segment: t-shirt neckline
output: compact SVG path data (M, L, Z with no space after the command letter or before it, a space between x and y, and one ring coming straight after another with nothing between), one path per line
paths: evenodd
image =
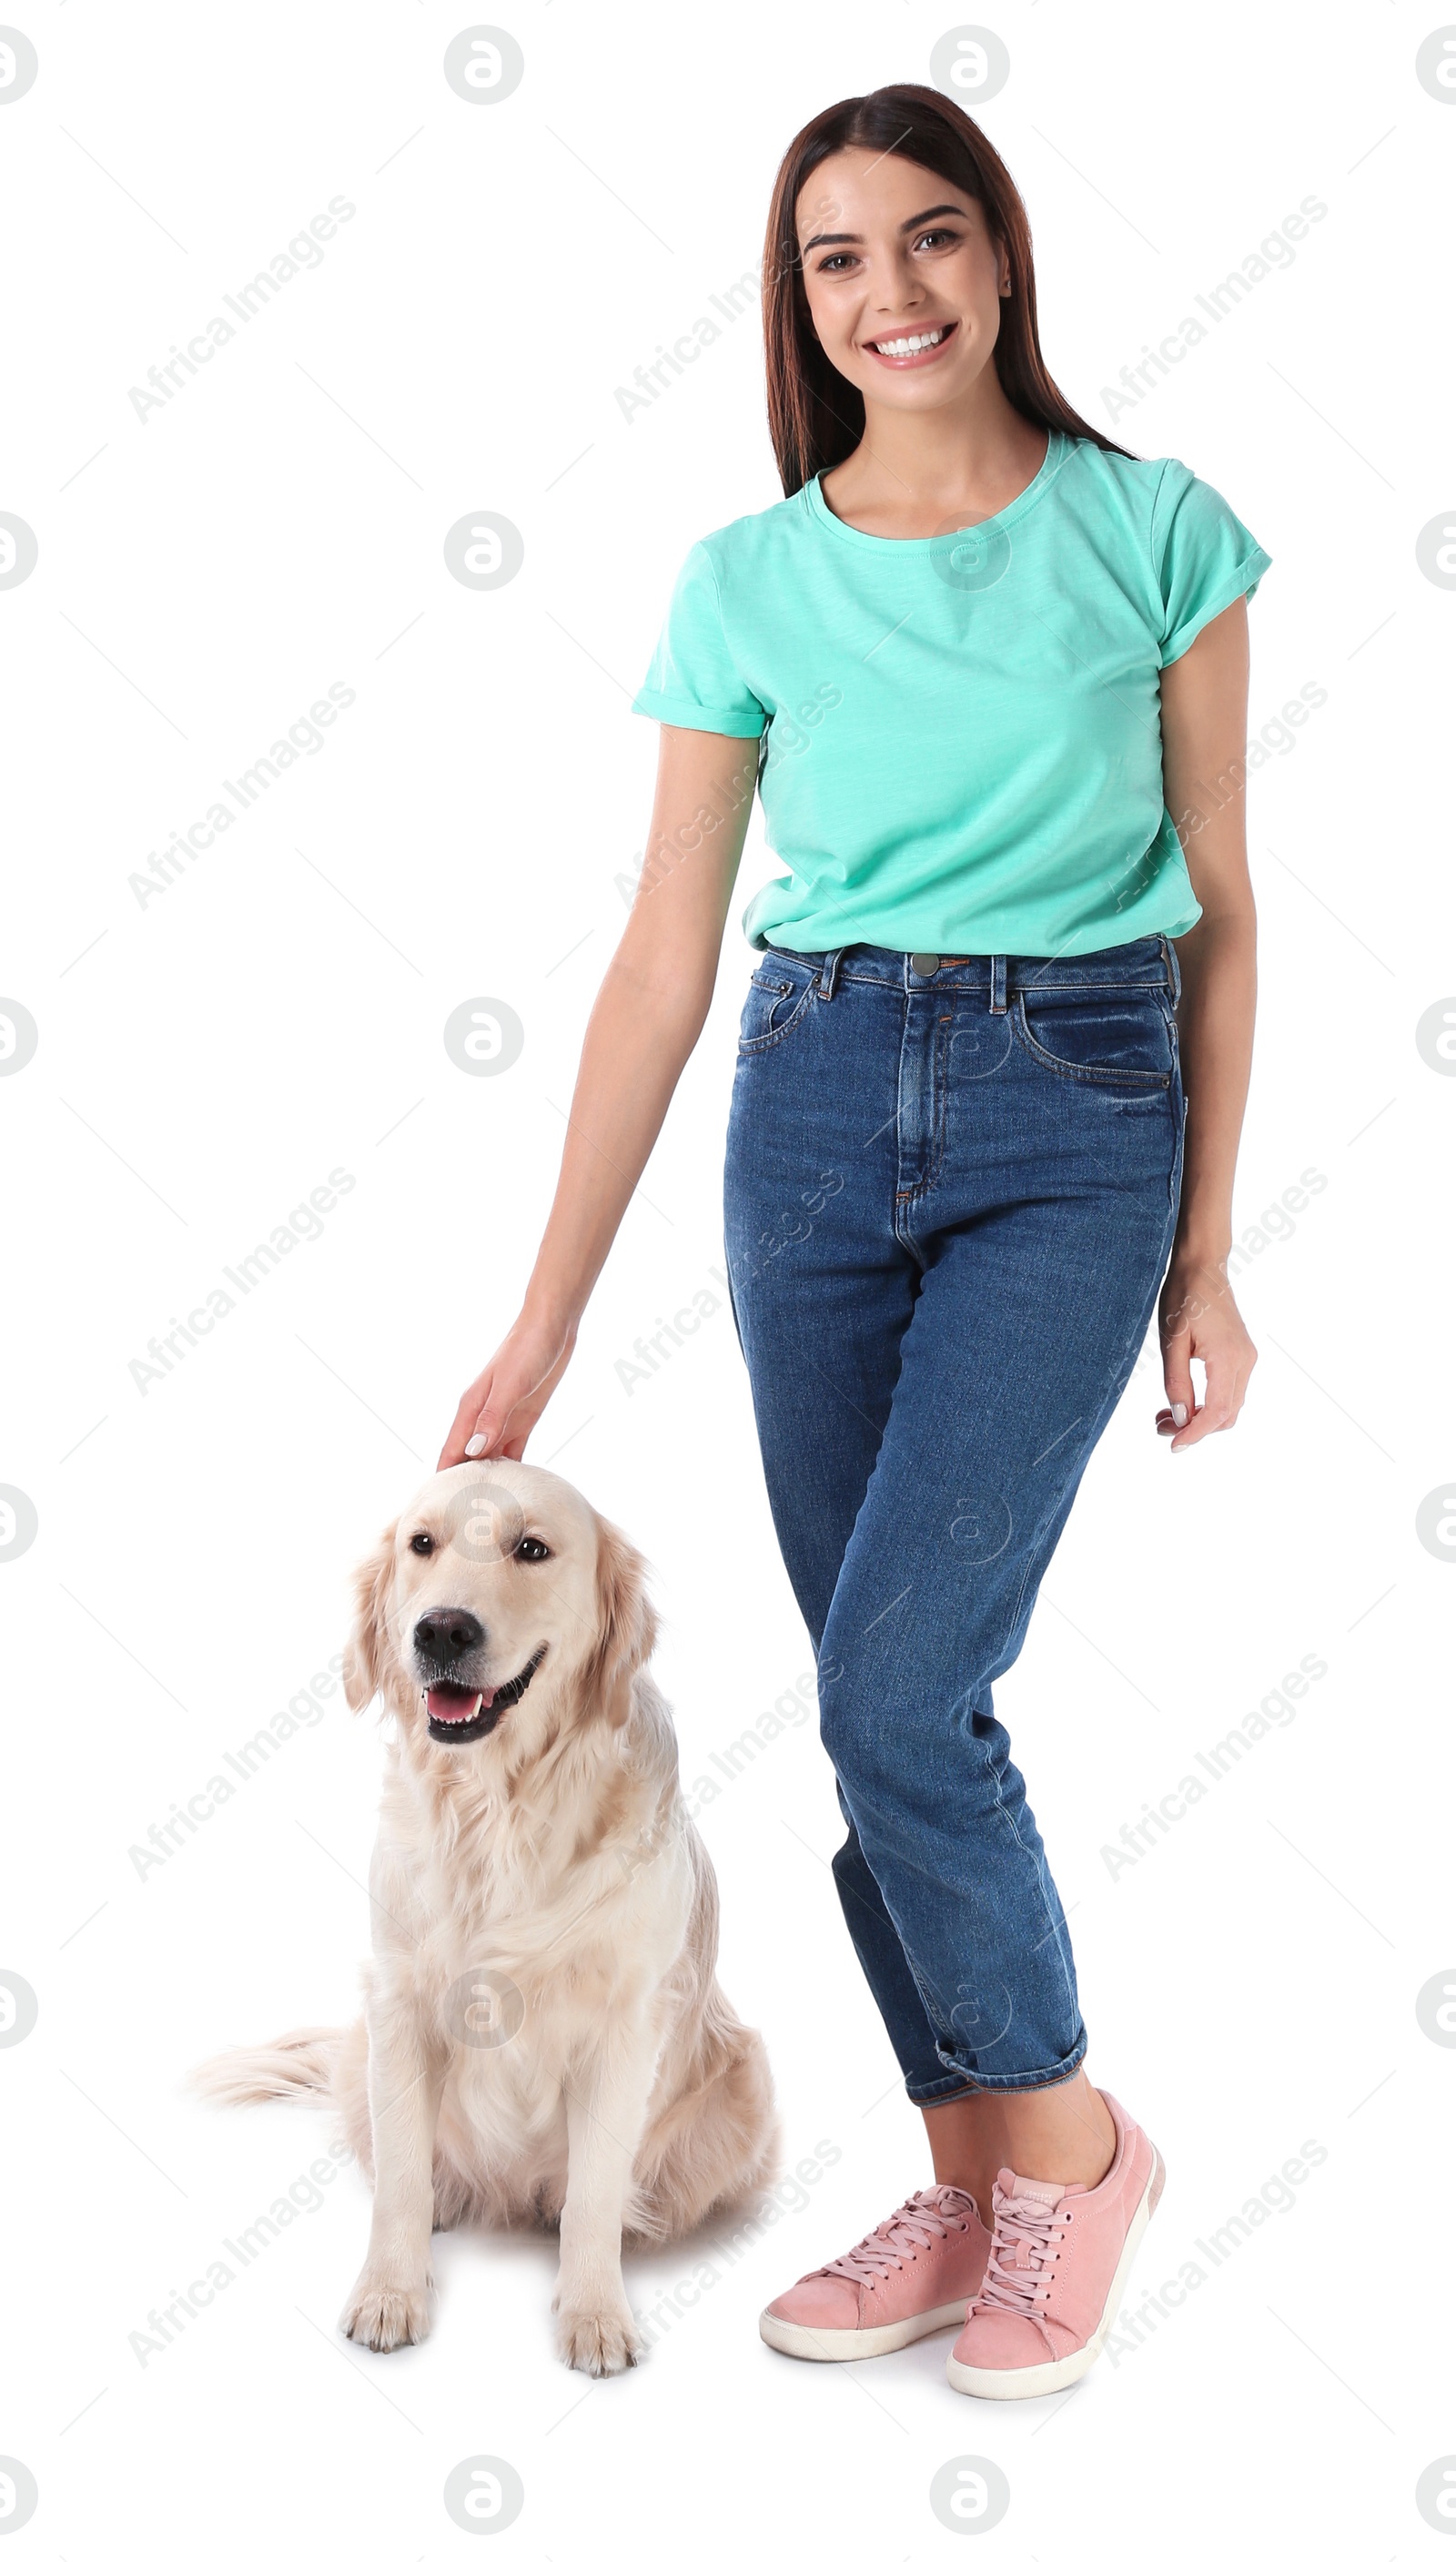
M941 549L949 538L947 532L928 537L902 538L873 535L840 520L826 502L820 485L822 474L817 474L804 484L804 495L812 517L843 541L880 554L923 555ZM991 527L1003 528L1012 523L1041 496L1072 449L1073 441L1057 428L1047 430L1047 450L1040 466L1026 486L1001 510L977 522L970 530L982 532Z

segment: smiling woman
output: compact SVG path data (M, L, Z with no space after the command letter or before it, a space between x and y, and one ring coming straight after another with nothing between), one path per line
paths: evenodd
M764 264L769 418L784 496L691 545L636 710L662 725L657 801L636 904L589 1027L553 1208L517 1326L462 1397L441 1459L519 1454L572 1355L580 1318L707 1011L754 788L780 864L742 919L759 961L743 1008L726 1152L726 1267L782 1557L816 1648L820 1722L848 1831L832 1865L848 1931L928 2136L935 2181L854 2248L786 2289L760 2317L764 2340L798 2359L858 2360L955 2325L948 2382L997 2401L1057 2392L1095 2361L1165 2176L1155 2145L1114 2098L1091 2084L1068 1925L993 1690L1020 1651L1043 1572L1157 1311L1168 1403L1149 1422L1178 1455L1235 1421L1255 1356L1228 1288L1231 1188L1251 1052L1255 932L1242 825L1249 598L1268 558L1226 501L1178 459L1137 459L1077 416L1041 356L1027 216L1008 172L978 126L937 91L902 84L825 109L790 143L775 186Z
M827 109L804 128L782 164L771 204L764 265L768 396L771 430L786 489L792 490L854 454L865 435L865 389L870 370L946 375L952 357L964 383L990 359L1005 399L1020 420L1121 452L1077 415L1050 377L1040 349L1029 226L1024 206L1003 162L981 130L937 93L906 85ZM863 304L866 241L852 214L855 156L870 164L863 174L906 200L891 222L905 293L898 313ZM928 333L936 344L900 353L902 340ZM951 193L925 187L927 174L952 181ZM872 334L900 321L908 323L888 339ZM933 399L939 404L952 386L938 378Z

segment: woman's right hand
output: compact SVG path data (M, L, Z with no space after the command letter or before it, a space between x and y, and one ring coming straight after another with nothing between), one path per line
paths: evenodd
M461 1395L455 1416L437 1463L441 1472L471 1458L521 1458L530 1433L561 1378L575 1348L575 1334L546 1328L523 1313L485 1367ZM478 1438L479 1447L467 1449Z

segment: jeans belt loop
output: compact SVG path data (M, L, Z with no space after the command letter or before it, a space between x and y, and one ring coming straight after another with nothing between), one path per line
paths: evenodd
M991 957L991 996L990 1010L994 1013L1005 1012L1007 1008L1006 980L1007 961L1005 955L996 955Z
M823 1002L831 1001L835 993L840 969L847 947L840 947L826 954L819 975L819 996Z

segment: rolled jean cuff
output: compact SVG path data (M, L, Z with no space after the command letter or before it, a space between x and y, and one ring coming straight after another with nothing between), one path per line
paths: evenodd
M935 2076L906 2075L906 2094L917 2107L932 2107L976 2091L1011 2094L1049 2088L1080 2073L1087 2049L1087 2034L1083 2027L1069 2056L1058 2064L1020 2074L977 2074L960 2069Z

